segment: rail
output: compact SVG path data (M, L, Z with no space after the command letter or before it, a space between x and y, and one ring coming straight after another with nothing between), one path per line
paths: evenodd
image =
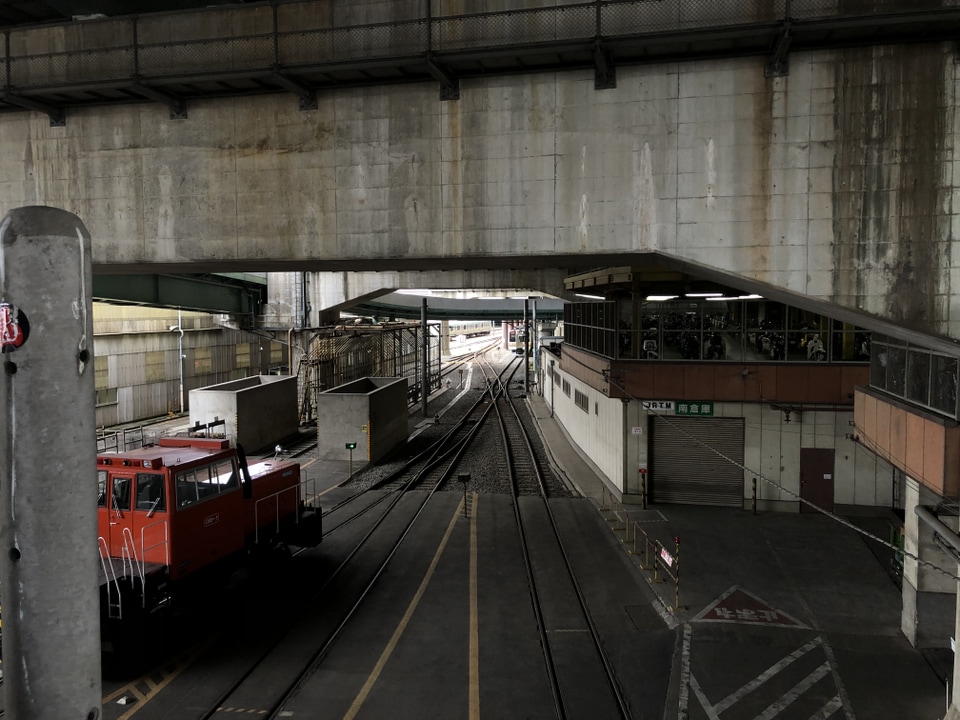
M135 427L126 428L118 431L108 431L104 428L97 428L96 441L97 453L118 452L142 447L146 444L152 444L144 440L150 435L145 433L143 424Z
M432 15L431 3L416 3L425 13L391 18L386 22L303 27L305 2L161 13L7 29L3 31L2 86L6 92L81 85L100 85L193 77L278 76L287 71L418 58L431 65L445 55L513 50L519 42L531 45L590 45L598 39L775 28L793 31L804 24L822 23L835 28L858 21L889 27L906 18L956 19L956 0L846 0L779 0L748 4L738 0L597 0L545 7L454 15ZM266 27L264 32L242 33L239 28ZM190 40L175 39L179 30Z
M637 557L641 570L651 573L650 581L655 584L664 583L669 579L674 583L674 601L671 609L676 612L686 608L680 604L680 536L674 536L672 549L642 528L639 521L631 519L625 506L617 500L606 487L602 491L600 510L610 525L615 534L622 535L620 539L629 554Z

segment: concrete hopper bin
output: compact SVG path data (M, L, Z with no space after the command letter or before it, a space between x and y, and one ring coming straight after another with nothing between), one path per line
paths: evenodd
M232 443L240 445L249 453L268 448L298 432L299 425L298 400L298 382L296 377L286 376L260 375L191 390L189 396L191 426L208 424L217 420L225 420L225 435Z
M368 462L374 462L408 439L407 382L406 378L367 377L319 393L317 405L317 458L329 460L348 460L347 443L356 443L352 458L355 464L362 466Z

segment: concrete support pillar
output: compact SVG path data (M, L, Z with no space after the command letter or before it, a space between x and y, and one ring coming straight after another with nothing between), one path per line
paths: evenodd
M3 352L0 470L0 597L3 609L4 690L6 716L22 720L52 719L95 720L101 716L101 693L97 529L97 489L94 404L95 394L91 289L90 235L76 216L47 206L11 210L0 226L0 340Z
M440 350L441 357L448 357L451 353L451 344L449 320L441 320L441 327Z
M622 398L625 458L622 502L627 503L645 504L644 484L646 480L648 461L648 414L640 402L632 401L628 398Z
M916 648L947 648L956 631L956 581L949 577L905 555L903 567L901 630ZM957 562L936 543L934 528L918 519L915 508L919 505L933 509L940 498L908 476L905 485L904 506L905 510L904 539L904 550L941 568L957 569ZM945 515L941 513L937 519L955 533L958 528L957 515Z

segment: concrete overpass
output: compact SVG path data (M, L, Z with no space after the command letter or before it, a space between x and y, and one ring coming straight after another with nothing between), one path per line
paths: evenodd
M342 303L360 296L349 273L415 274L417 279L366 277L366 287L454 287L492 283L563 297L559 277L600 267L680 262L696 277L699 268L720 274L730 286L767 287L859 314L939 338L950 347L959 337L953 223L956 80L954 37L960 11L934 3L889 2L876 9L818 0L797 0L755 12L721 4L690 17L679 2L602 3L531 9L509 1L484 14L423 16L421 3L328 6L309 2L207 9L201 12L9 29L0 147L7 159L0 197L3 209L43 203L75 211L92 231L95 273L317 270ZM318 291L315 309L336 305Z

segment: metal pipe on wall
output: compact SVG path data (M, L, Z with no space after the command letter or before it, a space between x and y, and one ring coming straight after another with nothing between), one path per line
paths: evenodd
M420 381L421 383L421 395L422 413L424 417L427 417L427 410L429 390L429 350L427 316L427 299L423 297L421 308L421 325L422 347L422 369Z

